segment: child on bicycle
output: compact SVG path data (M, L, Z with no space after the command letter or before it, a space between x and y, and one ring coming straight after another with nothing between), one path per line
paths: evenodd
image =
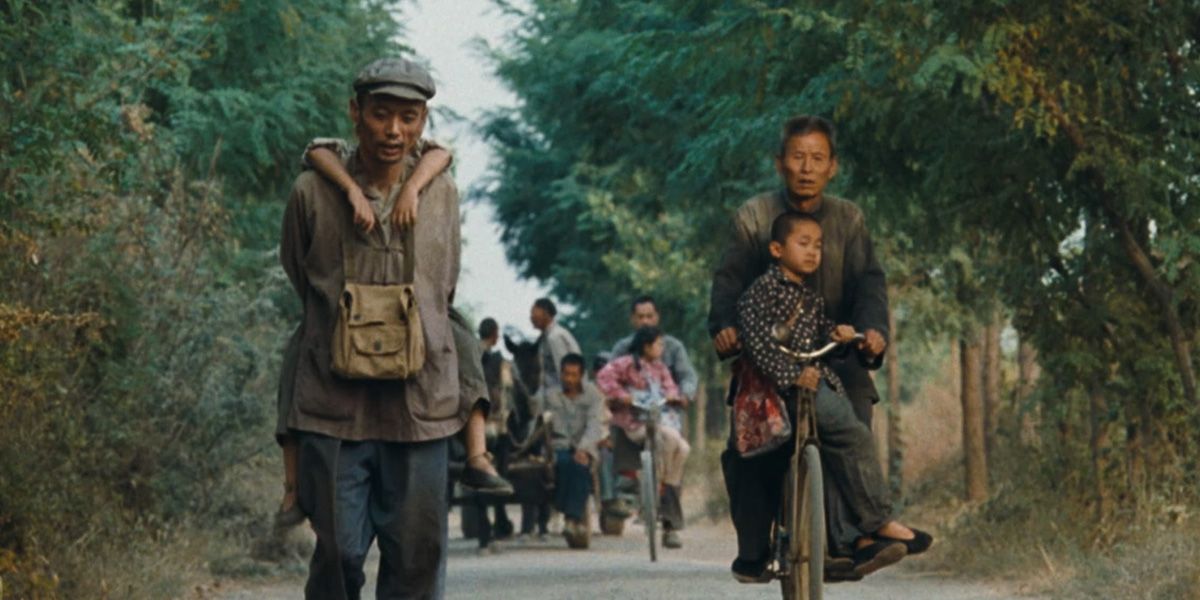
M928 534L907 528L891 518L891 504L869 428L856 417L838 377L826 363L802 368L779 347L808 353L830 341L850 342L856 334L850 325L835 325L825 316L823 300L808 283L817 274L821 259L821 225L812 215L789 210L774 220L769 251L777 263L753 282L737 303L737 317L745 361L752 367L748 377L762 379L792 405L787 408L794 414L796 392L801 388L816 391L817 426L823 460L849 510L851 539L834 539L834 551L845 545L853 556L853 572L845 578L856 579L901 560L905 555L923 552L933 540ZM724 460L732 516L738 536L738 555L731 567L735 578L742 583L769 582L771 528L779 510L786 471L794 445L789 442L751 456L750 450L737 448L737 431L726 453L737 460ZM831 525L831 535L837 536L836 528ZM735 425L742 426L735 414Z

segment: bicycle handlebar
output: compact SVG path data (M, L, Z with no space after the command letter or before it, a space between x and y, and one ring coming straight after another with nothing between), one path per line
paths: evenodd
M782 344L778 344L778 349L786 355L798 361L810 361L824 356L839 346L840 342L831 342L821 348L810 352L798 352L790 349ZM862 341L866 338L862 333L858 333L848 343Z

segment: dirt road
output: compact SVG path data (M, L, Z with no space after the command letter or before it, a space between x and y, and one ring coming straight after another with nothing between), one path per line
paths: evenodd
M551 536L543 542L502 542L498 554L478 555L474 540L451 539L446 595L447 599L506 600L602 598L673 600L743 598L779 599L779 585L745 585L736 583L727 572L736 547L731 526L703 524L685 530L683 550L661 551L659 562L650 564L642 528L631 524L621 538L595 536L590 551L570 551L561 537ZM921 573L902 564L857 583L826 586L826 599L894 600L905 599L934 600L994 600L1019 597L982 584L954 581L947 576ZM303 582L299 580L233 590L221 597L227 600L282 600L302 597ZM375 557L368 564L369 581L362 597L374 598Z

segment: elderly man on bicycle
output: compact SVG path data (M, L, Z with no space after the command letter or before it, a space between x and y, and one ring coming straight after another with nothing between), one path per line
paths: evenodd
M869 427L872 405L879 398L867 369L879 367L887 339L887 301L885 276L876 259L862 211L849 201L824 195L824 188L837 173L836 137L832 123L819 117L801 116L789 120L784 127L775 163L784 188L749 199L735 214L730 242L714 275L708 326L718 354L727 356L741 350L745 342L737 320L737 302L756 279L773 268L776 257L770 249L774 222L781 214L806 214L822 229L822 256L805 285L823 300L825 316L836 322L850 323L866 337L859 347L859 357L833 361L830 367L845 388L849 406L865 427ZM766 547L765 533L743 539L742 532L767 532L774 512L766 506L756 481L762 457L745 458L737 450L735 438L722 456L722 466L730 499L732 517L739 530L739 557L733 569L740 580L759 576L767 558L756 554ZM870 545L872 531L862 531L841 490L831 485L826 491L832 551L837 555L851 555L861 543ZM907 529L884 533L918 552L929 542Z

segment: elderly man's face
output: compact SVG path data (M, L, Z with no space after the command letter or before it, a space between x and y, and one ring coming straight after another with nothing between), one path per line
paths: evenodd
M832 155L828 138L822 132L811 132L793 136L787 141L785 155L776 158L776 168L793 198L804 200L820 197L828 182L837 174L837 161Z
M351 102L351 116L354 121L360 149L367 157L382 164L394 164L400 162L413 149L423 133L427 112L426 103L382 94L366 96L361 107L356 99Z

